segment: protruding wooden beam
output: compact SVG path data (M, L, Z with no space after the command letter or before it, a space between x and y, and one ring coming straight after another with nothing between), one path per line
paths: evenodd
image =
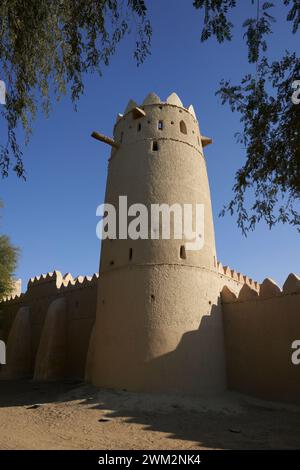
M136 107L132 109L133 120L134 119L138 119L146 116L146 112L142 109L138 107Z
M202 145L203 148L208 145L211 144L213 143L211 142L213 142L211 138L204 136L201 135L201 139Z
M120 145L111 138L99 133L94 131L93 133L92 131L91 137L93 137L95 139L105 143L115 148L119 148Z

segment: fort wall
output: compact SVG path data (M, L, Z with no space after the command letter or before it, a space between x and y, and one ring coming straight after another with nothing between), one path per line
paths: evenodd
M64 377L69 378L84 378L85 364L91 331L95 318L98 274L91 277L80 276L74 279L69 273L63 277L59 271L30 279L26 292L20 295L0 303L0 309L2 316L2 335L5 342L9 344L9 335L15 320L22 308L28 307L30 327L30 344L28 344L31 359L30 366L30 375L34 376L35 363L42 333L49 310L54 301L58 299L65 299L66 307L66 331L63 340L65 347L65 363L60 366L65 370ZM7 371L10 376L14 376L14 370ZM54 335L58 332L53 331L48 333ZM6 366L3 366L3 373Z
M228 385L229 389L237 391L264 399L300 403L300 365L293 364L291 358L293 353L292 344L295 340L300 340L300 278L291 273L285 283L282 290L271 279L266 279L261 285L259 294L245 284L237 297L228 287L223 288L222 295L223 317Z

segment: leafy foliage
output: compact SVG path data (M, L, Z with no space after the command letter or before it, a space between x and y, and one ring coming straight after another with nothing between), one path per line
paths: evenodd
M291 98L291 85L294 76L300 76L300 60L293 54L287 53L280 61L269 64L266 58L262 60L258 68L258 76L247 75L239 86L231 86L229 82L223 81L220 89L217 93L221 96L223 105L226 101L233 111L238 111L241 115L241 120L243 124L243 133L237 135L239 141L246 150L246 161L244 165L236 174L234 189L235 196L227 207L231 214L236 210L238 214L238 224L245 234L249 229L254 229L256 223L263 218L271 228L277 222L289 223L300 228L300 216L295 207L300 197L300 107L293 104ZM246 190L253 189L255 201L250 208L251 216L245 208ZM274 95L269 94L266 89L270 84Z
M1 0L0 5L0 66L7 85L7 107L1 107L1 113L7 124L6 139L0 138L0 172L7 177L11 165L19 176L24 177L23 156L16 137L19 124L24 128L27 142L30 136L32 124L40 102L44 111L47 115L51 109L50 88L57 100L70 89L74 105L84 90L83 76L88 72L102 73L103 66L107 66L118 44L131 29L135 29L136 39L133 54L138 66L150 52L152 30L147 15L146 0L30 0ZM244 165L236 174L233 199L223 208L223 212L238 213L238 223L244 233L255 227L256 222L263 219L271 226L280 221L300 227L300 215L298 209L300 186L299 155L299 106L291 105L292 81L300 79L299 60L295 54L287 54L270 64L266 58L267 40L272 32L274 4L270 1L248 0L253 9L253 15L243 22L244 36L248 49L248 60L250 64L256 64L255 71L245 77L240 85L232 85L229 81L223 80L217 93L224 103L228 103L233 111L240 113L243 130L237 137L246 149L246 160ZM236 7L245 5L245 0L192 0L195 9L204 11L201 41L214 37L221 43L233 39L233 24L229 16ZM281 4L287 9L287 21L291 23L292 33L298 33L300 22L300 0L281 0ZM255 201L249 204L250 189Z
M243 27L247 29L244 35L248 48L248 59L249 63L258 63L260 51L265 52L267 49L267 44L265 36L272 33L271 24L273 22L275 22L275 18L268 11L274 6L273 3L265 2L262 7L261 14L258 8L257 13L257 17L248 19L244 22Z
M6 296L12 292L13 288L13 274L16 268L19 252L19 251L16 247L12 246L8 237L4 235L0 235L0 301ZM1 200L0 205L1 207Z
M128 0L127 4L120 0L29 0L1 0L0 5L0 57L1 79L5 81L7 86L7 105L1 107L1 113L7 124L7 136L0 138L0 170L3 176L7 176L13 160L13 168L19 176L25 177L22 152L17 141L16 133L19 123L24 128L27 143L31 133L32 122L35 117L40 101L45 114L49 113L51 106L49 90L52 89L57 100L70 89L72 99L75 104L84 89L83 77L86 72L97 72L101 75L103 65L107 66L118 44L125 35L130 32L133 24L136 32L136 46L134 53L137 64L141 64L149 53L152 30L149 22L146 18L146 6L144 0Z
M197 9L204 9L204 24L201 36L201 40L204 41L211 37L211 36L215 36L220 43L226 40L231 40L232 36L231 32L233 25L227 18L228 11L236 6L238 0L194 0L193 6Z
M237 213L237 221L244 234L253 229L259 220L264 220L270 228L277 222L288 223L294 226L300 231L300 213L299 209L300 191L300 105L294 105L291 98L293 93L292 83L300 78L300 60L295 53L286 53L280 60L269 63L265 54L267 50L267 38L272 32L272 24L276 21L271 12L274 5L270 2L263 3L258 0L250 0L256 11L254 17L246 19L243 24L245 31L244 37L248 48L248 62L257 64L254 72L245 76L240 85L233 85L227 80L222 80L217 95L221 97L222 104L227 103L233 112L239 112L243 131L236 134L238 141L245 148L246 160L242 168L235 173L234 198L223 209L221 213ZM206 1L194 0L195 8L204 8L204 25L201 38L203 42L211 36L215 36L219 42L232 39L232 24L228 18L229 10L237 6L237 1L221 0L212 0ZM297 34L300 23L300 0L283 0L283 5L289 8L286 20L292 23L292 33Z

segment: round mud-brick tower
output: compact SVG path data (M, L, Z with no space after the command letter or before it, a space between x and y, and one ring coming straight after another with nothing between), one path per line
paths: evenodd
M94 354L92 370L92 382L97 386L120 389L201 394L219 393L225 389L225 368L220 287L217 271L214 229L208 180L203 148L211 140L201 135L193 107L184 108L175 92L164 103L152 92L140 106L130 100L123 116L119 115L114 128L114 144L109 162L105 202L115 206L118 214L119 196L127 196L128 207L136 203L145 205L151 213L151 204L193 204L202 204L204 208L204 244L201 250L186 250L186 239L180 239L122 239L106 239L102 241L97 311L94 338Z

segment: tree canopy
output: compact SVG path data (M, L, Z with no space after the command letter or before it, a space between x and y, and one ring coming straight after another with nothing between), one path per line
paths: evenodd
M244 36L248 49L248 62L255 65L253 73L244 75L240 84L234 85L228 80L223 79L216 94L220 97L223 104L227 103L233 112L239 112L243 131L236 133L237 140L245 150L245 164L235 173L234 198L221 210L223 215L228 211L232 214L237 213L237 221L244 234L253 229L260 220L264 220L270 228L278 222L288 223L294 226L300 231L300 213L299 209L300 189L300 107L298 99L292 101L293 87L300 78L300 61L295 52L286 51L285 55L272 62L267 57L268 37L272 32L272 25L276 20L272 13L275 5L271 2L263 2L259 0L250 0L253 6L253 17L243 21ZM214 35L219 43L233 38L233 25L230 20L230 11L243 3L237 0L194 0L194 7L204 10L204 23L201 38L203 42ZM281 5L287 8L286 19L290 23L293 34L298 33L300 22L300 0L281 0Z
M50 94L58 100L69 88L72 101L76 102L84 90L84 73L97 71L101 75L103 66L108 64L118 44L127 33L133 32L136 36L136 46L133 54L139 66L150 53L152 30L147 11L147 0L30 0L3 0L0 4L0 64L7 87L7 105L0 108L7 125L7 135L0 140L0 169L3 176L7 176L11 168L21 177L25 177L22 152L16 137L17 125L23 126L27 141L31 132L31 125L40 104L46 115L51 107ZM253 228L263 218L271 228L276 222L288 223L300 229L299 197L300 193L300 132L300 106L291 101L293 83L300 78L300 60L293 51L286 52L284 56L270 63L267 56L268 40L275 20L273 3L259 0L191 0L195 9L201 11L203 20L201 36L202 42L215 37L219 43L233 40L234 25L230 20L231 11L238 7L242 8L246 1L253 7L253 16L243 21L244 38L248 48L248 62L253 65L253 73L245 75L240 84L233 85L229 80L223 80L217 93L223 104L229 104L232 111L240 114L242 129L236 136L245 149L245 163L236 173L232 200L223 208L222 213L237 213L239 225L244 233ZM286 9L285 17L295 35L299 32L300 16L300 0L278 0L281 6L280 13Z
M118 44L127 33L134 32L136 36L136 46L133 53L138 65L142 63L150 51L151 27L146 17L146 7L143 0L129 0L125 3L121 0L1 0L0 5L0 66L6 86L6 106L1 106L1 113L7 124L7 136L0 139L0 168L3 176L7 176L11 166L19 177L25 177L25 170L22 155L22 150L17 140L16 131L19 124L23 127L27 142L31 132L31 125L40 104L46 116L51 108L51 93L58 101L68 89L71 94L71 99L75 103L84 91L84 74L88 72L97 72L101 75L103 66L107 66Z
M17 265L19 250L11 244L9 239L6 235L0 234L0 301L11 293L14 287L13 275ZM1 200L0 202L0 207L2 207Z

